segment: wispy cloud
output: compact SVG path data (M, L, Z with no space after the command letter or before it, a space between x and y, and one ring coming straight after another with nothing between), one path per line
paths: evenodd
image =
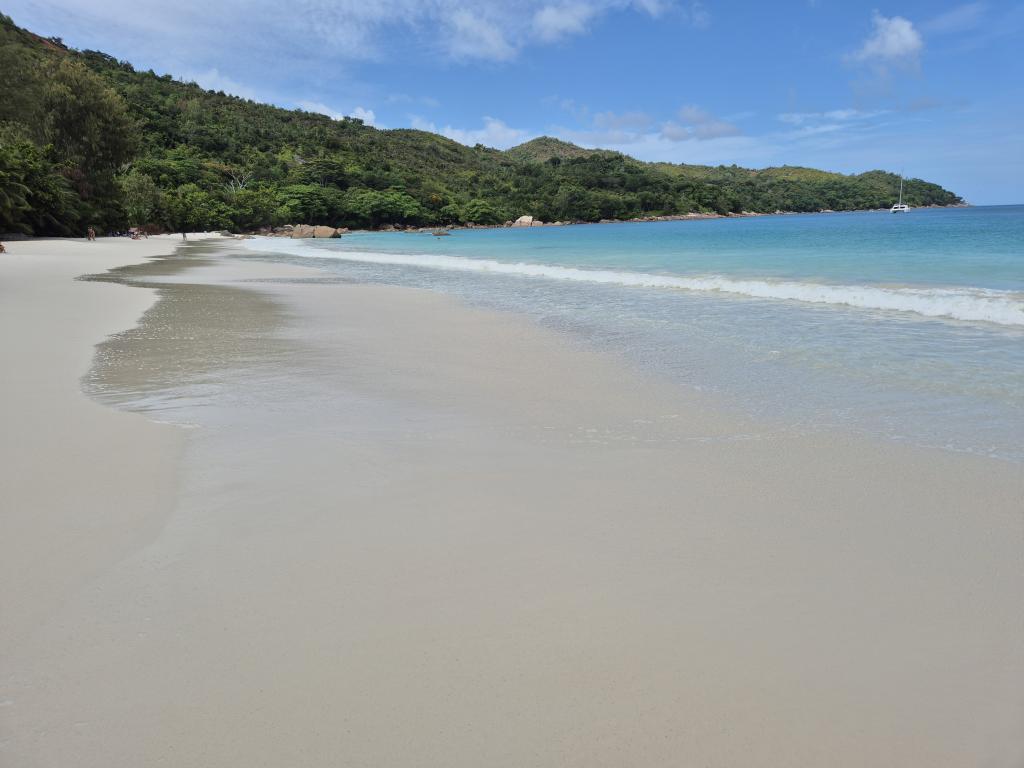
M689 141L705 141L741 135L743 131L733 122L717 117L706 110L694 105L682 106L672 118L656 125L656 120L647 113L640 111L615 112L607 111L594 113L570 100L559 101L560 106L581 119L587 125L577 128L555 127L555 132L569 140L589 146L607 146L620 147L647 142L652 138L673 143Z
M878 124L877 117L890 114L890 110L863 110L851 108L845 108L818 112L790 112L777 115L779 121L789 126L789 128L776 134L781 141L793 141L828 134L851 133L871 130Z
M570 112L580 118L584 125L576 128L557 126L552 129L556 134L573 142L593 147L621 147L650 141L652 137L674 143L693 140L701 141L741 135L742 131L735 123L717 117L699 107L690 105L680 108L672 119L659 123L647 113L640 111L628 111L619 113L611 111L592 113L585 107L581 108L569 99ZM563 107L567 100L562 100Z
M585 31L588 24L598 11L594 6L580 2L574 2L561 5L549 5L539 9L534 14L532 22L533 32L537 39L546 42L552 42L569 35L579 34Z
M445 20L447 28L443 40L450 55L456 58L485 59L503 61L513 59L518 52L518 46L508 39L506 32L499 23L469 10L461 9L453 12Z
M575 143L591 146L625 145L639 140L654 122L653 118L645 112L637 111L628 111L622 112L606 111L594 113L585 105L580 104L571 99L552 97L545 102L556 104L559 108L573 116L579 123L578 127L552 126L549 130Z
M674 142L694 140L700 141L739 135L742 131L733 123L717 118L702 108L692 105L687 105L678 110L677 119L668 121L662 125L660 133L661 137Z
M712 18L711 14L703 4L698 0L694 0L682 8L682 13L686 21L692 26L698 29L704 29L710 26Z
M777 116L780 121L793 125L803 125L809 123L832 122L845 122L855 120L865 120L886 113L886 110L875 110L869 111L848 108L819 112L796 112L782 113Z
M650 126L653 121L649 115L643 112L633 111L621 113L608 111L598 113L593 116L593 123L596 128L606 130L642 130Z
M971 2L951 9L922 23L920 28L929 36L946 39L953 45L948 49L961 54L970 53L997 44L1008 38L1019 38L1024 31L1024 4L1004 3L994 6L986 2Z
M551 95L541 99L544 104L556 106L559 109L571 115L581 122L589 119L590 115L590 108L585 104L579 102L572 98L568 98L556 95Z
M388 104L414 104L433 109L440 107L441 103L438 99L427 95L415 95L399 92L388 93L383 100Z
M913 118L906 113L880 109L870 110L848 107L776 114L775 125L767 124L755 133L744 132L737 123L717 116L705 108L689 105L682 108L667 122L649 119L645 125L645 112L595 113L584 130L556 128L553 135L586 146L617 150L645 160L709 164L736 163L753 167L787 164L808 165L846 171L860 171L885 164L882 160L871 160L869 149L879 152L878 144L890 147L883 137L903 135L912 130ZM602 132L595 127L598 121L606 129ZM733 120L745 119L740 112Z
M330 46L320 53L338 59L361 60L387 58L392 40L408 41L410 34L424 49L435 50L455 59L511 60L526 46L552 43L570 36L584 34L599 17L614 13L636 13L651 19L677 7L694 26L707 25L708 13L698 2L677 6L677 0L419 0L293 0L285 14L276 0L223 0L214 4L201 0L180 0L172 5L159 0L40 0L51 14L66 16L69 25L87 23L95 27L116 28L129 35L159 36L181 47L194 47L192 41L208 44L215 38L222 45L238 37L239 19L244 19L245 34L252 44L305 50L312 41Z
M930 35L934 34L938 35L963 32L975 29L980 26L988 8L988 4L984 2L971 2L951 9L921 24L921 30Z

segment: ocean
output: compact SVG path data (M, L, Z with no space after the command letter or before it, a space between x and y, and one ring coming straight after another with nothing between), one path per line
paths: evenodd
M1024 205L944 209L915 209L906 214L865 212L512 229L457 230L449 238L420 233L354 233L335 240L252 239L245 242L252 256L312 266L343 279L419 287L451 294L472 305L523 313L586 344L623 356L641 368L720 397L742 411L799 430L848 429L886 439L1024 462Z

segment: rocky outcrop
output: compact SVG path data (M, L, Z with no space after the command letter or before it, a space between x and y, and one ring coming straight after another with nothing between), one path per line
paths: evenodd
M349 231L345 228L338 228L322 225L314 225L300 224L298 225L286 225L274 229L274 235L293 238L293 239L316 238L336 238Z
M545 222L528 215L521 216L513 222L506 222L505 226L510 227L526 227L549 226Z

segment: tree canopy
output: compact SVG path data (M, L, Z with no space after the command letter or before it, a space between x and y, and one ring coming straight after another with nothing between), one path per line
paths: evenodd
M586 149L545 136L504 152L479 145L470 148L438 135L410 129L380 130L351 117L342 119L261 104L132 67L100 52L70 50L57 40L39 38L0 14L0 230L40 234L80 234L90 224L100 229L147 226L175 229L232 229L240 232L289 222L356 227L394 225L495 224L529 214L546 221L592 221L706 212L711 213L842 210L888 207L896 198L900 177L880 170L852 176L794 167L762 169L645 163L612 151ZM903 200L913 206L957 204L961 198L935 184L908 178Z

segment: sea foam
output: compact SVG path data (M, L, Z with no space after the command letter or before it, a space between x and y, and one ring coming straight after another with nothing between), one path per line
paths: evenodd
M1024 327L1024 294L1014 292L962 287L915 287L835 284L735 278L717 275L683 276L616 270L588 269L522 262L508 262L443 255L407 254L341 250L310 246L302 241L271 238L245 240L246 247L254 251L283 253L309 258L319 258L384 265L404 266L462 272L486 273L557 280L735 295L762 299L853 307L862 309L907 312L926 317Z

